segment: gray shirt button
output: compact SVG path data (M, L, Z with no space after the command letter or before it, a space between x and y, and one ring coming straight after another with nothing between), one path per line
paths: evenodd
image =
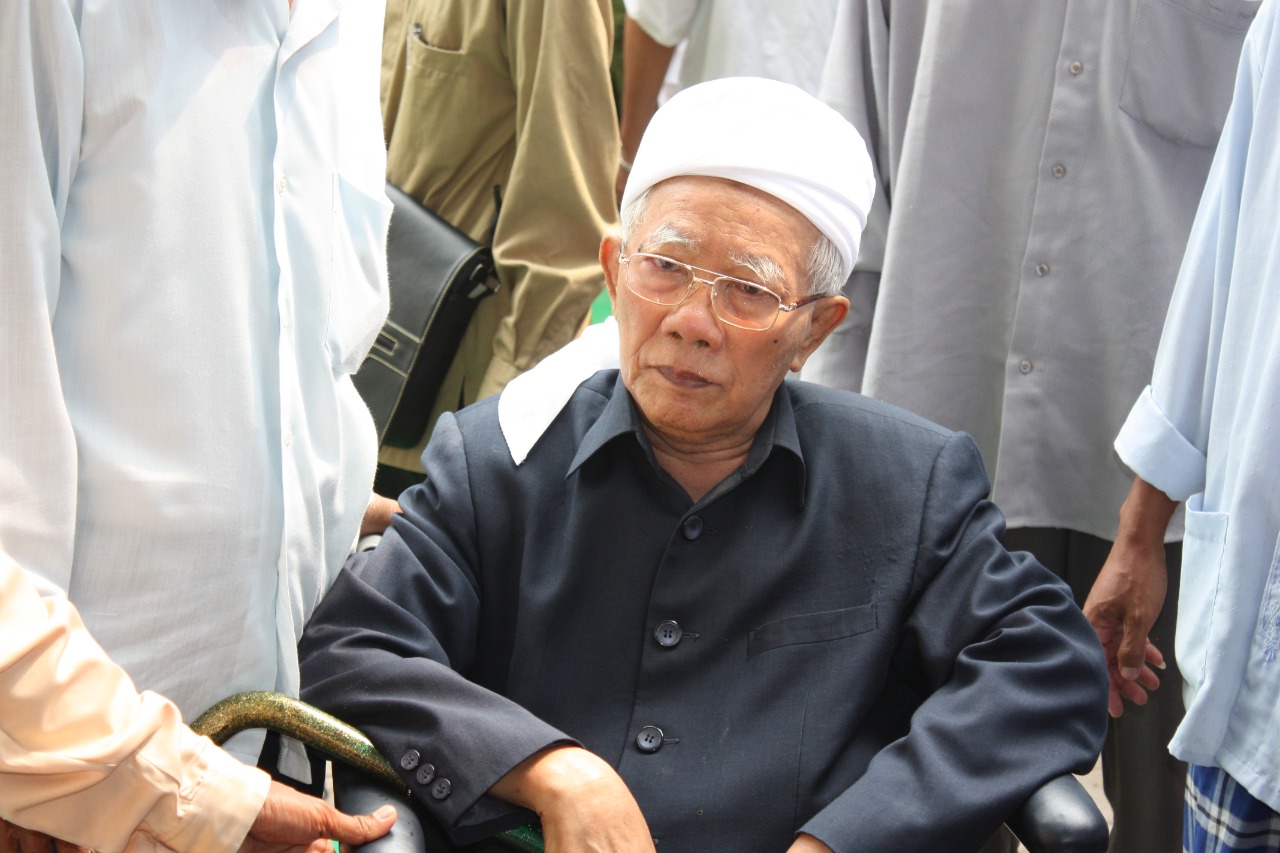
M1045 263L1040 263L1035 268L1035 272L1037 276L1042 277L1047 276L1050 271L1050 266Z
M691 540L695 540L700 536L703 531L704 527L702 519L697 516L691 516L683 523L683 533L686 539Z
M1028 360L1023 359L1019 364L1019 370L1023 375L1028 374L1032 371L1033 367L1032 363Z
M420 759L420 754L417 750L411 749L403 754L400 761L400 766L405 770L413 770L419 765Z
M658 624L653 633L656 640L659 645L666 648L670 648L679 644L682 638L682 630L680 626L677 622L671 620L667 620Z
M442 800L448 797L452 790L452 785L449 779L445 778L440 778L435 783L431 790L432 797L437 800Z
M1065 177L1067 170L1064 164L1059 163L1053 165L1051 168L1051 172L1055 178L1061 178Z
M1081 74L1084 69L1084 64L1078 60L1068 63L1068 71L1074 76Z
M432 764L423 764L418 769L416 775L416 779L419 784L424 785L430 784L435 777L436 770Z
M655 753L660 750L663 744L663 733L661 729L655 726L645 726L639 732L636 737L635 742L637 749L641 752L647 754Z

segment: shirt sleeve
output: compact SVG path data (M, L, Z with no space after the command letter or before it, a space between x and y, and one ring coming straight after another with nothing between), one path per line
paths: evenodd
M401 511L375 550L354 556L309 621L299 647L303 683L302 698L360 729L391 762L422 808L432 814L458 844L468 844L534 820L533 814L487 794L490 787L522 760L547 747L576 742L509 699L473 681L482 602L476 504L484 499L471 490L461 430L452 412L441 418L424 455L425 483L401 494ZM486 596L484 606L494 608L494 600Z
M902 628L902 636L891 662L893 677L922 699L901 736L875 755L863 776L801 828L836 850L880 851L977 849L1042 783L1068 772L1086 773L1099 753L1106 730L1106 670L1097 637L1064 584L1025 553L1008 553L1000 543L1004 519L986 496L988 485L977 448L968 436L955 435L939 450L928 482L911 596L915 603Z
M1232 101L1195 218L1170 304L1156 357L1151 385L1140 395L1116 439L1115 450L1134 473L1178 502L1205 490L1209 429L1219 374L1234 369L1222 363L1223 332L1236 261L1241 198L1253 128L1260 64L1256 26L1245 42Z
M74 608L62 596L40 598L26 572L0 554L0 813L13 822L101 851L123 850L136 831L175 851L236 851L265 801L270 779L264 772L243 765L184 726L177 706L153 693L139 694L125 672L109 660L86 630Z
M694 19L699 8L705 0L625 0L626 13L647 33L656 41L667 47L673 47L688 37Z
M493 250L500 280L511 289L512 309L499 325L494 342L493 357L477 395L477 400L501 390L509 380L575 337L593 301L604 288L598 257L601 238L618 223L613 186L619 149L618 129L609 74L612 44L612 12L607 0L533 0L508 4L507 47L516 97L516 138L514 160L495 234Z

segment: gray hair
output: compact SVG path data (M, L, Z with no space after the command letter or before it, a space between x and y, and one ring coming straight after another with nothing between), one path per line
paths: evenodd
M841 294L845 282L841 275L843 268L843 261L834 243L824 234L819 231L819 237L808 254L805 272L809 283L808 294L816 296L832 296ZM643 192L621 211L621 238L624 245L628 243L645 214L652 186Z

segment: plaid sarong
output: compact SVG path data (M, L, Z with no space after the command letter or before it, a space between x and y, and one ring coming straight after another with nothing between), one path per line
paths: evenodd
M1183 853L1231 853L1235 851L1280 851L1280 814L1253 797L1224 771L1218 768L1190 765L1188 771L1184 804Z

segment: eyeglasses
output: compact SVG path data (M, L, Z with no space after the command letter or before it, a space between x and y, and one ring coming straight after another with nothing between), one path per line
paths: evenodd
M652 303L671 307L679 305L688 299L698 284L711 287L711 308L716 317L727 324L747 330L764 331L773 327L780 312L790 312L825 295L813 295L785 305L778 294L758 283L724 275L655 254L638 252L620 256L620 263L627 265L626 283L629 290L637 296ZM695 270L713 277L705 278L695 275Z

